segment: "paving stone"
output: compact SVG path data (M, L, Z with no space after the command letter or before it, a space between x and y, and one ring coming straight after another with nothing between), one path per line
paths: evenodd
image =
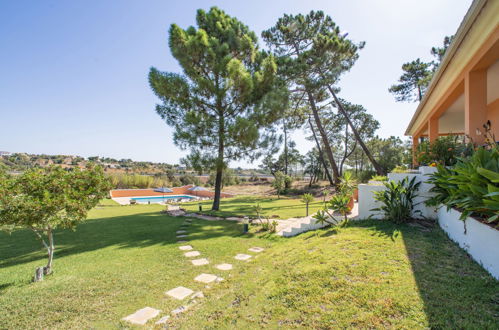
M146 307L141 309L130 315L129 315L122 319L133 324L143 325L147 323L147 321L159 315L160 312L161 311L150 307Z
M189 236L187 235L183 234L181 235L177 235L177 238L185 238Z
M183 251L188 251L193 249L193 247L189 245L183 245L185 246L180 246L179 249Z
M181 306L178 308L173 310L173 311L170 313L174 315L182 313L188 310L189 307L187 306Z
M175 232L178 234L183 234L187 232L188 231L183 230L179 230Z
M223 263L225 264L221 264L217 265L216 266L217 269L226 271L228 270L232 270L232 268L233 268L231 264Z
M207 284L208 283L214 282L217 278L217 276L212 274L207 274L203 273L194 278L195 281Z
M223 281L224 279L221 277L217 277L215 281L215 282L219 283Z
M166 295L168 295L174 298L179 300L183 300L194 292L193 290L180 286L179 287L172 289L166 292Z
M235 257L235 259L240 260L247 260L251 258L252 257L251 255L243 254L237 254Z
M168 315L164 316L154 323L157 325L165 324L169 319L170 317L171 316Z
M187 257L196 257L202 254L198 251L192 251L184 253L184 256Z
M202 291L199 291L195 293L191 296L191 299L199 298L203 298L205 297Z
M202 259L197 259L191 260L192 264L195 266L199 266L209 264L209 263L208 259L204 258L200 258Z
M258 247L253 247L249 249L249 251L257 253L263 252L264 250L264 248Z

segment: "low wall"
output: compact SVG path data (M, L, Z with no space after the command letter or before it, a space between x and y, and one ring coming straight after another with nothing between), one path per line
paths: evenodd
M381 219L385 216L382 213L370 210L381 206L381 203L374 199L374 192L386 189L384 185L380 184L360 184L358 187L359 192L358 201L358 206L359 210L358 219L366 219L370 218L375 219Z
M461 213L453 209L448 210L444 205L438 209L438 221L441 228L448 234L449 238L458 244L462 248L468 252L470 256L484 268L494 277L499 280L499 231L472 218L467 218L466 221L459 220ZM466 234L465 232L466 225Z
M193 185L187 185L180 187L175 187L171 188L174 192L168 193L155 192L154 189L121 189L111 190L110 194L112 198L119 197L129 197L152 196L158 196L181 195L192 195L201 197L205 197L214 198L214 192L206 190L204 191L189 191L188 189L193 187ZM234 195L222 192L221 195L222 198L233 197Z

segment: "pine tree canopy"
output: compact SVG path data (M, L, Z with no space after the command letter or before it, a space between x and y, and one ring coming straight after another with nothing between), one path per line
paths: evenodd
M228 161L240 159L244 157L252 159L258 156L261 149L267 146L273 135L272 124L281 118L281 114L287 105L287 91L276 77L277 67L274 57L259 49L255 33L237 19L228 15L214 6L207 12L199 9L196 17L197 27L189 27L185 30L174 24L169 28L169 46L172 54L182 68L182 74L160 71L152 67L149 74L149 82L152 89L162 102L156 106L156 111L174 130L174 141L181 149L190 149L193 154L216 167L218 178L215 188L215 210L220 188L222 172Z

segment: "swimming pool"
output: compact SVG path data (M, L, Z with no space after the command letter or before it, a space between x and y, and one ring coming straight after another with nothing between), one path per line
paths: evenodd
M186 195L170 195L166 196L148 197L134 197L130 200L134 200L138 203L159 203L174 199L187 199L191 200L195 199L195 197Z

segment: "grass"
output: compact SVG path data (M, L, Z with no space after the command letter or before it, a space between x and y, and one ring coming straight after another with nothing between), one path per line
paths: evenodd
M259 202L263 210L262 215L275 218L284 219L295 217L302 217L306 216L306 205L298 198L281 197L281 198L274 197L252 196L238 196L233 198L225 198L221 200L219 211L210 211L213 201L209 200L200 202L196 202L184 203L180 206L190 211L198 212L200 203L202 204L203 210L201 213L211 215L224 217L239 216L244 216L257 217L253 207ZM309 205L309 214L313 214L323 206L323 201L318 199Z
M116 206L107 201L91 212L89 220L79 226L77 231L57 231L55 273L39 283L30 283L34 268L47 262L39 243L29 231L18 231L10 235L0 233L0 328L104 328L131 327L119 319L147 305L168 312L182 304L166 297L163 292L180 285L203 291L207 298L179 317L172 318L170 326L185 328L276 328L280 327L341 328L495 328L499 321L499 282L495 280L436 228L427 233L411 226L398 226L382 221L355 222L345 228L319 230L288 239L256 233L253 226L250 235L241 235L241 225L233 222L195 220L189 229L191 244L210 260L210 265L198 268L191 265L177 248L175 233L183 222L181 218L169 217L157 212L164 207L156 205ZM223 276L226 280L207 289L191 279L203 272ZM263 246L267 251L255 256L249 263L233 260L235 253L245 253L250 246ZM234 269L228 273L222 273L213 266L223 262L233 263Z

